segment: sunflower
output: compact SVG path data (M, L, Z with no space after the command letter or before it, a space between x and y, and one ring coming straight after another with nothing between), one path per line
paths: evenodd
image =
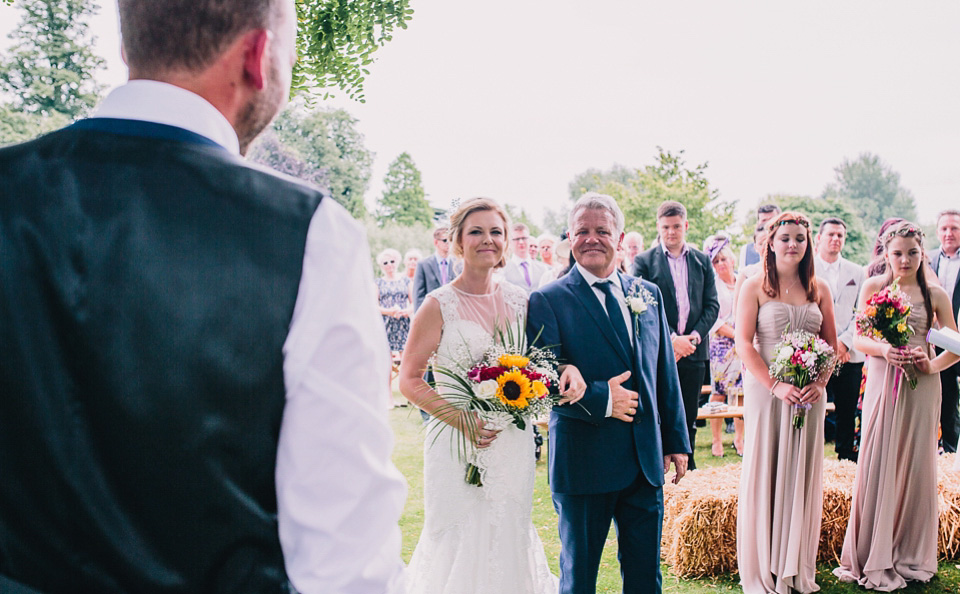
M502 366L510 368L524 368L529 362L529 358L519 355L505 354L498 357L498 363Z
M548 389L543 381L536 380L532 382L532 391L536 397L542 397L548 394Z
M497 378L498 386L496 395L501 402L508 406L516 408L526 408L528 405L528 400L534 396L530 380L519 371L514 370L504 373Z

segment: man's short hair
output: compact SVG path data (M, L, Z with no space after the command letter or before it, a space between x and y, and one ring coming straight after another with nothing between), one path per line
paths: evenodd
M659 205L656 218L659 219L667 217L679 216L686 220L687 216L687 211L682 203L675 201L664 201Z
M521 222L513 223L511 230L516 234L527 233L529 236L529 229L527 225Z
M574 227L573 223L578 212L585 209L605 210L613 217L618 234L623 233L625 222L624 216L615 199L611 196L594 192L587 192L580 197L574 205L568 216L568 221L569 231L572 232Z
M443 239L449 237L449 228L444 226L436 227L433 231L432 235L434 241Z
M760 205L757 209L757 216L764 214L772 214L776 215L781 213L781 209L778 205L774 204L766 204Z
M830 217L823 220L820 224L818 234L823 232L825 226L830 224L835 225L839 225L843 227L846 232L847 227L844 221L836 217Z
M960 210L956 209L946 209L941 211L937 214L936 221L938 225L941 218L945 216L960 216Z
M282 0L118 0L119 13L124 51L128 65L143 75L159 75L165 72L178 70L199 71L210 64L244 31L255 29L273 30L280 19Z

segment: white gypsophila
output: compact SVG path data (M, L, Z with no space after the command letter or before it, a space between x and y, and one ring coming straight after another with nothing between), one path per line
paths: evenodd
M490 400L496 398L498 387L498 382L495 380L486 380L479 383L475 391L476 397L486 400Z

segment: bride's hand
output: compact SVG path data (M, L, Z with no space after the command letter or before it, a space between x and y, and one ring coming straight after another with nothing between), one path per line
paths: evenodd
M498 429L489 429L485 427L485 422L480 418L476 412L469 412L468 415L472 416L472 423L464 418L460 418L458 428L466 437L468 441L472 443L479 449L483 449L489 447L497 437L500 432Z
M563 397L558 401L558 405L571 404L578 401L584 396L586 388L586 384L579 371L574 365L564 365L559 380L559 388Z

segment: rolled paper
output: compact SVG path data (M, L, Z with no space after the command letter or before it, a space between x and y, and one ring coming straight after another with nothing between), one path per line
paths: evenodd
M950 352L960 355L960 333L948 328L943 328L939 329L929 329L927 336L927 342Z

